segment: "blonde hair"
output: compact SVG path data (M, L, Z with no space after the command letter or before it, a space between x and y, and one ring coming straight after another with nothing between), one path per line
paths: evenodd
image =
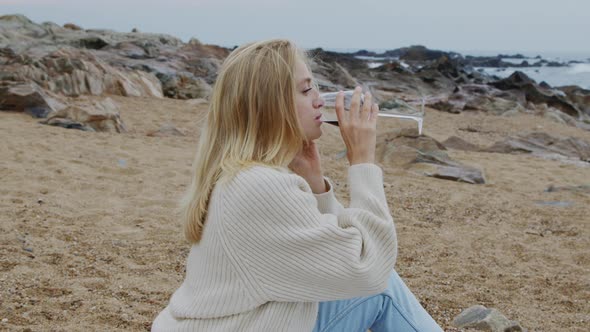
M201 134L193 167L194 172L191 184L181 202L181 210L186 238L192 243L198 243L201 239L207 214L209 199L216 183L228 180L243 169L258 164L274 167L287 166L302 146L305 136L299 122L295 108L295 86L294 69L297 60L308 61L303 52L290 42L285 40L270 40L244 45L234 50L225 60L219 72L212 94L206 122Z

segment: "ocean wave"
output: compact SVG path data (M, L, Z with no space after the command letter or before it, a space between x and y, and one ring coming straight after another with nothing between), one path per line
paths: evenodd
M588 63L582 63L580 64L575 64L571 66L568 72L568 73L575 74L590 73L590 64Z

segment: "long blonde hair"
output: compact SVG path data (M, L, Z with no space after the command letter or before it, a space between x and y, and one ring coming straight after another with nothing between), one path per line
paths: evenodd
M299 122L295 108L295 85L294 70L297 59L307 62L304 53L287 40L270 40L244 45L234 50L225 60L219 72L212 94L206 122L201 134L193 167L194 172L191 184L181 202L181 210L186 238L192 243L198 243L201 238L207 216L208 205L211 194L216 183L230 179L239 171L253 165L260 164L276 167L286 166L301 148L305 138Z

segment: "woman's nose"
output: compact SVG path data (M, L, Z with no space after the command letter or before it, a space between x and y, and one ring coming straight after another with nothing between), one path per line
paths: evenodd
M316 108L320 108L324 106L324 100L320 97L318 95L318 99L317 97L313 102L313 107Z

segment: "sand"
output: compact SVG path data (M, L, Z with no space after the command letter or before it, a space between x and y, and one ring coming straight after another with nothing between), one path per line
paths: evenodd
M122 119L130 130L126 134L91 133L42 125L26 114L1 112L0 118L0 330L19 331L145 331L183 279L185 262L189 247L182 235L175 207L189 181L200 121L206 111L206 105L192 106L186 101L163 99L126 98L114 96L120 106ZM483 186L425 177L418 168L403 169L382 164L389 203L397 226L399 241L399 256L396 269L426 308L446 331L456 331L449 322L464 309L476 303L495 308L531 331L587 331L590 321L590 194L581 192L544 192L548 186L590 185L590 164L542 159L534 156L458 151L450 150L451 158L484 170L487 181ZM503 117L472 113L454 115L427 109L423 133L442 141L452 135L485 147L510 135L542 131L561 137L578 137L590 142L590 133L530 115ZM324 125L324 136L319 140L326 175L332 178L338 195L345 204L349 200L345 185L347 161L335 157L344 147L336 127ZM183 137L149 137L145 134L164 124L172 124L185 133ZM399 122L384 118L378 126L381 134L395 129ZM564 202L569 206L543 205L538 202Z

